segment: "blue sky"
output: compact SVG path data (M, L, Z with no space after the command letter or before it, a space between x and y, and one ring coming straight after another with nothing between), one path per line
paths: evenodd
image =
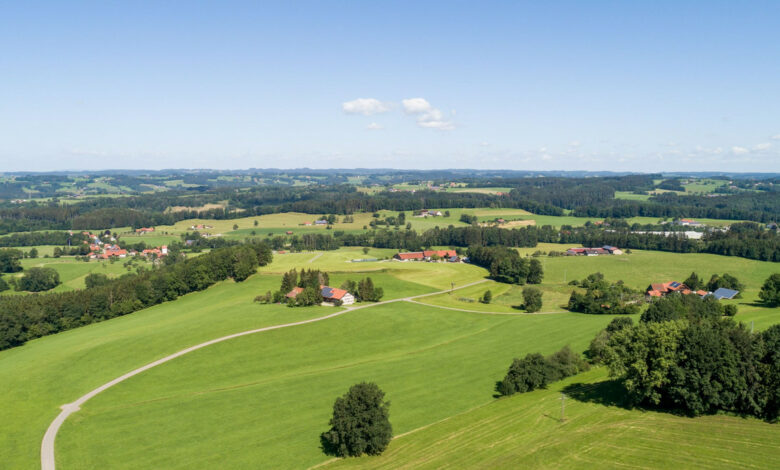
M780 171L780 2L457 2L187 2L5 2L0 5L0 171L127 168L340 168L363 167L422 168L497 168L543 170L679 170Z

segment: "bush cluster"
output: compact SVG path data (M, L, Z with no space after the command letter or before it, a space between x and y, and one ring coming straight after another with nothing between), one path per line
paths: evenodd
M589 369L588 363L566 346L557 352L546 357L538 353L528 354L522 359L514 359L504 379L496 384L496 391L504 396L531 391L541 388L546 388L548 384Z
M639 313L642 296L640 292L625 286L622 281L610 284L601 273L593 273L580 282L573 280L570 284L587 289L585 293L580 293L576 291L572 291L568 304L569 311L593 314L634 314Z

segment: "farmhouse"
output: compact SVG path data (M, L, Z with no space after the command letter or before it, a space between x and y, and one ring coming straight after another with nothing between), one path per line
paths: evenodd
M141 227L143 228L136 229L135 232L141 234L143 234L152 232L156 231L154 227Z
M672 281L664 283L657 283L651 284L647 289L645 294L649 297L662 297L675 292L679 292L684 295L695 294L703 297L709 294L709 292L702 290L694 291L684 284L676 281Z
M701 223L692 219L683 218L675 222L678 225L684 226L699 227L705 225Z
M344 289L334 288L327 286L321 286L321 294L326 302L334 302L340 301L342 305L349 305L354 304L355 300L354 296Z
M293 231L286 231L286 235L293 235Z
M294 288L284 296L287 298L292 299L296 298L298 294L302 293L304 289L301 287L294 287Z
M329 221L321 219L319 220L317 220L313 223L316 225L327 225Z
M599 248L589 248L585 247L581 248L571 248L566 251L566 254L570 256L588 256L611 255L620 255L624 253L619 248L612 246L606 245Z
M395 260L403 261L416 260L431 260L435 257L452 262L460 261L455 250L427 250L420 252L413 252L397 253L394 257Z

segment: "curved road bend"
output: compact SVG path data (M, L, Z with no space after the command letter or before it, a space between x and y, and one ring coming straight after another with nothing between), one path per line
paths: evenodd
M62 424L71 414L80 410L80 406L93 397L113 386L147 370L189 353L211 345L239 337L272 330L312 323L328 319L356 310L401 301L411 301L417 298L430 296L448 292L454 289L449 289L430 293L349 307L331 314L307 320L265 327L241 332L221 337L184 349L129 372L106 383L85 394L73 402L60 407L62 411L52 422L44 435L41 446L41 470L55 470L55 462L54 445L56 436ZM453 290L465 288L488 281L485 279L457 287Z

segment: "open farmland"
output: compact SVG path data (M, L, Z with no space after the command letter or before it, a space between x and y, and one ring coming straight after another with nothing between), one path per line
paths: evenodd
M606 272L609 279L625 279L631 286L644 287L644 276L680 278L690 273L732 272L748 285L737 319L754 322L758 330L777 322L778 309L768 309L754 304L757 285L776 265L736 258L636 251L626 256L545 258L544 313L528 315L512 307L519 301L518 287L488 281L453 292L350 312L326 321L248 336L205 348L141 374L98 395L65 422L56 443L59 468L181 468L207 464L240 467L259 461L275 461L282 467L304 467L329 461L318 448L317 435L325 429L332 400L355 381L374 380L388 393L395 435L418 430L396 440L384 458L338 462L350 465L414 465L415 451L396 453L397 446L441 446L430 466L444 465L462 457L448 445L449 421L475 420L485 431L478 441L497 448L491 458L522 459L523 453L510 450L522 423L545 423L557 396L551 389L496 402L491 398L493 382L500 379L512 357L538 351L549 353L568 343L579 352L612 317L566 313L560 308L571 289L562 280L580 278L595 271ZM32 341L21 347L0 353L0 381L9 385L8 407L0 411L3 422L13 423L0 431L0 439L10 444L0 451L0 457L14 468L35 467L41 435L60 405L125 372L190 345L233 332L327 315L334 308L314 307L296 309L252 303L253 296L278 288L280 273L293 268L319 268L330 272L333 284L370 275L391 299L456 288L484 278L486 272L475 265L385 261L354 263L352 259L389 257L396 250L348 248L327 252L282 254L244 283L223 282L207 290L127 316ZM603 405L570 401L572 417L581 412L582 421L571 422L572 436L580 436L580 426L606 433L623 423L641 421L647 414L610 407L604 416ZM687 420L653 412L655 421L639 422L629 429L666 425L656 438L660 446L674 439L671 430L681 427L691 440L703 425L733 418L709 417ZM515 430L502 440L506 407L515 403L522 419ZM476 297L489 288L494 289L494 302L489 305L461 302L458 297ZM764 422L738 420L746 435L766 435ZM712 445L709 440L692 449L691 463L698 466ZM574 382L602 381L604 372L572 378ZM589 438L576 438L569 453L588 448ZM564 249L561 245L543 244L538 250ZM674 256L691 257L684 263L669 263ZM544 466L532 452L528 465ZM542 426L539 438L558 429ZM738 455L747 448L738 441L733 444ZM491 315L459 311L453 308L499 314ZM633 457L657 458L651 452Z

